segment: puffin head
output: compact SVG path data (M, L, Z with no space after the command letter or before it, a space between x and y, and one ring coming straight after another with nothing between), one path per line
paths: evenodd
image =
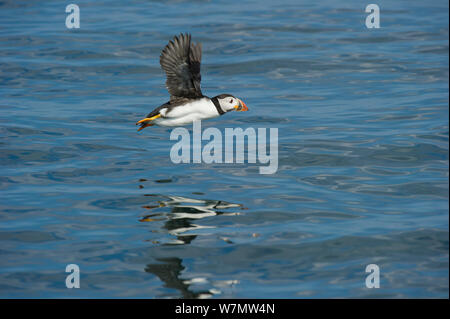
M217 96L216 95L217 100L219 103L222 110L226 112L233 111L233 110L238 111L248 111L248 108L244 102L238 98L235 97L229 94L222 94Z

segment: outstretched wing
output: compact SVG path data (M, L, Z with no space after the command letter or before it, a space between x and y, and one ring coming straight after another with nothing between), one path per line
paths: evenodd
M191 38L190 34L181 34L172 39L163 50L160 57L160 63L162 68L165 72L167 77L166 86L171 96L171 101L183 98L194 98L203 96L200 88L201 76L200 72L201 56L201 43L195 44L191 43Z

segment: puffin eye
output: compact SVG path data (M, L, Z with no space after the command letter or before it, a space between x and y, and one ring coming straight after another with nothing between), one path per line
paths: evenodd
M231 103L232 103L233 100L232 99L228 102Z

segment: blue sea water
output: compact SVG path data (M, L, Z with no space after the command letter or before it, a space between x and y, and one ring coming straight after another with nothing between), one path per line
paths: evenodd
M80 29L66 29L65 1L0 1L0 298L430 298L448 298L449 268L448 152L449 68L448 1L379 1L381 29L366 29L365 3L358 1L141 1L72 1L80 7ZM202 89L209 96L230 92L248 104L249 112L234 112L202 123L204 127L279 128L279 167L274 175L259 175L259 164L174 164L170 159L170 128L152 127L137 133L135 122L169 99L159 61L160 51L173 36L182 32L192 32L193 40L203 42ZM66 265L77 264L80 268L80 289L66 289ZM365 268L372 263L380 268L380 288L367 289Z

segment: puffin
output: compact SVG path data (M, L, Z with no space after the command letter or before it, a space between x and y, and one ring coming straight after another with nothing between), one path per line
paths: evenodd
M149 126L157 125L160 126L181 126L190 124L196 120L201 120L219 117L231 111L248 111L248 108L244 102L238 98L230 94L221 94L214 97L210 98L202 94L200 85L201 79L200 68L202 53L202 48L201 43L195 43L191 42L191 35L187 33L178 35L174 37L164 48L160 56L160 64L166 75L166 87L170 95L170 100L166 103L156 108L152 111L144 118L138 121L135 125L140 125L139 131Z

